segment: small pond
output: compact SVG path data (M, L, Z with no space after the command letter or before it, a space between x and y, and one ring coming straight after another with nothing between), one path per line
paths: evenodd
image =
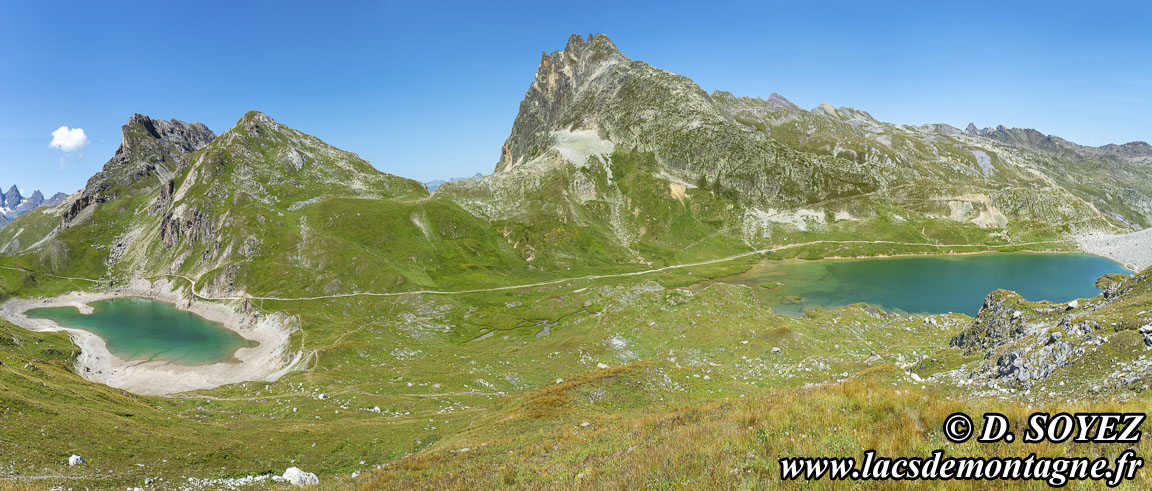
M171 304L144 298L119 298L92 302L93 313L83 314L73 307L59 307L32 309L26 312L27 317L49 319L64 327L86 330L100 336L105 342L110 352L119 357L130 360L163 360L186 365L196 365L230 361L237 349L255 345L222 325L177 308Z

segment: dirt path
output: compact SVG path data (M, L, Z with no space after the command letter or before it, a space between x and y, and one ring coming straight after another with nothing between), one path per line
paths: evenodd
M26 268L18 267L0 266L0 269L4 269L22 272L33 273L52 278L61 279L83 281L95 283L101 283L101 281L92 279L61 276L44 273L38 273L32 270Z
M991 249L1060 243L1065 241L1054 240L996 245L972 244L936 244L880 240L874 241L853 241L820 240L808 242L782 245L750 251L725 257L702 261L668 266L640 271L565 278L525 284L486 288L453 291L423 290L396 292L361 292L305 297L281 297L237 296L215 297L202 295L195 291L195 281L187 276L176 274L166 275L184 279L192 285L194 295L198 298L206 300L245 300L286 301L306 301L367 296L376 297L387 297L417 295L457 295L522 289L581 281L639 276L672 270L702 266L732 261L750 256L769 253L794 248L822 244L884 244L942 248L974 247Z

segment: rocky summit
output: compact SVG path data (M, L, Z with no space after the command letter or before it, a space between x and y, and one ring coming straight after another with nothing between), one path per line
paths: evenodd
M153 187L162 180L169 178L177 172L177 162L181 156L204 147L215 138L215 134L201 123L186 123L176 120L167 121L155 120L140 114L134 114L122 129L122 142L112 159L107 162L102 170L91 178L85 187L75 199L71 199L61 215L61 226L68 226L92 205L116 198L121 193L129 193L139 189Z

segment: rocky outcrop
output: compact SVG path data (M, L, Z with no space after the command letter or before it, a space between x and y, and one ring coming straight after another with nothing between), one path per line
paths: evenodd
M140 114L135 114L122 128L122 142L115 154L104 166L102 170L93 176L79 195L61 215L61 226L70 226L82 212L91 206L114 199L122 193L134 191L141 186L149 189L175 174L182 156L200 149L212 142L216 135L201 123L187 123L174 119L169 121L155 120Z
M1059 369L1069 365L1076 358L1083 354L1083 348L1074 348L1069 342L1059 341L1059 336L1053 336L1048 344L1031 351L1016 350L1005 353L999 356L995 364L994 372L989 373L994 377L1027 387L1042 379L1046 378Z
M1152 312L1147 310L1150 287L1147 271L1134 275L1108 274L1096 281L1103 294L1093 298L1073 300L1066 303L1030 302L1011 292L1000 290L988 295L972 326L952 338L949 346L961 349L967 354L982 357L963 371L967 383L979 381L999 390L1010 389L1030 390L1040 385L1046 393L1068 390L1073 392L1087 388L1097 391L1131 385L1134 380L1140 380L1152 365L1144 362L1144 351L1152 347ZM1066 368L1074 375L1048 380Z
M216 232L210 215L201 209L191 209L180 213L173 211L164 215L160 227L160 238L165 247L171 248L177 245L184 237L192 244L207 242L216 237Z
M1029 333L1022 314L1017 308L1023 300L1018 294L1005 290L998 290L988 294L972 326L951 339L950 346L962 348L970 350L1003 344L1019 338Z
M1095 338L1089 334L1095 330L1090 326L1072 326L1066 316L1056 328L1044 322L1034 322L1033 317L1063 311L1059 306L1047 307L1038 312L1035 306L1026 306L1027 302L1013 292L999 290L988 295L971 327L951 339L950 346L961 348L970 353L983 352L985 360L969 377L995 380L1000 383L1027 388L1063 367L1067 366L1085 353L1084 342L1091 343ZM1066 338L1066 333L1076 334L1075 345Z

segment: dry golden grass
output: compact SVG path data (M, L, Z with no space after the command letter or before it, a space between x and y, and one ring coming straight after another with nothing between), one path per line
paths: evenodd
M815 456L861 458L864 450L873 449L885 457L926 456L938 448L950 456L1025 457L1032 452L1039 456L1116 456L1130 447L1122 444L1014 443L979 444L974 440L958 445L946 441L940 427L946 416L962 410L978 421L983 412L1002 412L1010 418L1015 434L1022 435L1027 416L1036 411L1141 411L1147 401L1118 404L1105 402L1056 407L1030 407L1007 401L946 399L919 389L894 388L891 382L903 372L890 365L866 370L850 381L833 385L777 391L762 397L721 401L632 413L624 411L597 414L552 404L566 399L563 394L588 380L539 389L521 399L533 402L508 406L498 417L474 422L472 429L453 439L442 441L428 450L389 465L362 483L366 488L473 488L478 487L630 489L645 487L680 489L840 488L851 482L782 482L778 478L780 457ZM950 489L1044 487L1040 482L955 481L947 482L854 482L864 488L917 488L925 486ZM1149 479L1139 472L1132 488L1148 486ZM1098 487L1095 483L1069 482L1069 488ZM1136 448L1138 456L1146 454L1149 446L1142 441ZM553 411L551 417L537 414L546 409Z

